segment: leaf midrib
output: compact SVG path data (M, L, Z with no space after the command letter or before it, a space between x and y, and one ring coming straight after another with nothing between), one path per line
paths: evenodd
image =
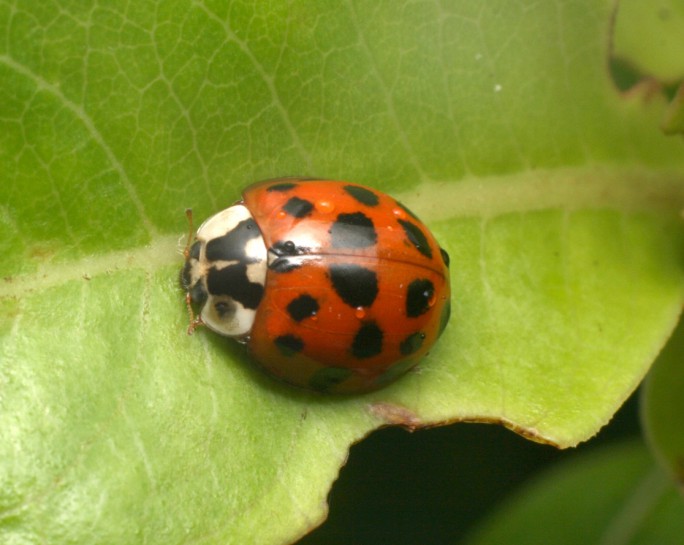
M650 213L680 215L684 209L684 170L630 167L593 166L583 167L533 170L500 176L468 177L458 181L427 181L406 192L395 194L396 198L407 205L428 224L457 218L478 217L489 219L508 214L558 209L570 212L586 209L620 210L626 213ZM147 246L103 253L68 262L57 263L46 261L30 273L13 276L0 284L0 298L13 297L50 288L77 279L87 279L132 269L154 272L164 267L181 266L184 235L181 231L174 235L155 236Z
M649 168L642 166L624 167L596 165L591 166L528 170L523 172L496 176L470 176L462 179L456 184L450 181L424 181L411 190L394 196L406 204L427 223L463 217L482 217L490 219L501 215L553 209L572 211L583 209L605 209L622 211L626 213L639 212L679 215L684 208L684 169L667 169Z

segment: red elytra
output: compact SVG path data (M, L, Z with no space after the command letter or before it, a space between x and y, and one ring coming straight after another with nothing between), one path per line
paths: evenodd
M298 386L333 392L359 392L375 389L387 384L417 364L439 337L448 321L450 304L448 258L426 226L407 209L390 196L360 185L337 181L287 179L262 182L249 186L243 193L244 202L258 225L270 254L264 297L258 308L248 344L255 360L269 373ZM288 311L297 301L310 302L302 310L305 316Z

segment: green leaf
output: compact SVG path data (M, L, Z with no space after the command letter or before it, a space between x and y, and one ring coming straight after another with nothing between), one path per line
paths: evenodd
M0 250L0 480L0 542L284 543L296 539L325 517L325 496L352 443L382 424L403 424L410 427L467 420L500 422L537 440L565 447L592 437L641 380L675 324L682 302L682 232L679 213L684 203L684 152L681 139L667 139L657 129L665 98L619 95L606 72L613 2L452 2L444 4L405 2L187 2L33 3L0 0ZM186 225L183 209L191 206L199 220L240 198L240 188L253 180L293 174L349 179L391 192L425 219L452 256L454 316L442 339L418 371L379 393L331 399L288 389L253 370L240 347L205 331L186 337L187 316L177 279Z
M684 433L682 433L682 422L684 422L684 401L681 396L684 389L684 371L681 364L684 353L684 324L680 322L679 326L654 365L645 384L642 399L642 419L649 445L663 465L684 492Z
M628 443L602 449L567 461L546 472L505 502L464 544L469 545L512 545L516 544L539 545L553 543L559 545L583 543L608 544L612 543L678 545L684 532L684 502L663 473L654 465L645 448L640 443Z

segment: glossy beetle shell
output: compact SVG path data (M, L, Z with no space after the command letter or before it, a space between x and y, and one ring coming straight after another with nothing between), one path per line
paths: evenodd
M297 386L328 392L360 392L378 388L390 382L417 364L440 336L449 318L450 296L448 257L422 222L393 198L373 189L345 182L316 180L282 179L257 183L244 190L243 201L261 232L268 252L268 267L263 298L259 304L247 344L255 361L269 373Z

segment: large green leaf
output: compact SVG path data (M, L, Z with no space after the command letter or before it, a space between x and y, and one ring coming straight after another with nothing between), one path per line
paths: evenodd
M684 202L684 145L658 131L665 99L619 95L606 70L612 2L455 1L441 4L399 1L319 2L77 2L33 3L4 0L0 4L0 246L4 257L0 272L0 542L130 542L279 543L293 540L325 517L325 495L352 443L385 422L416 426L463 420L499 421L537 440L568 447L593 435L637 385L674 326L682 301L682 231L678 214ZM240 348L205 331L186 337L187 318L177 280L187 206L200 218L238 199L242 185L257 179L293 174L349 179L392 192L423 217L452 256L454 310L451 325L421 369L383 391L359 397L324 398L288 389L253 371Z

